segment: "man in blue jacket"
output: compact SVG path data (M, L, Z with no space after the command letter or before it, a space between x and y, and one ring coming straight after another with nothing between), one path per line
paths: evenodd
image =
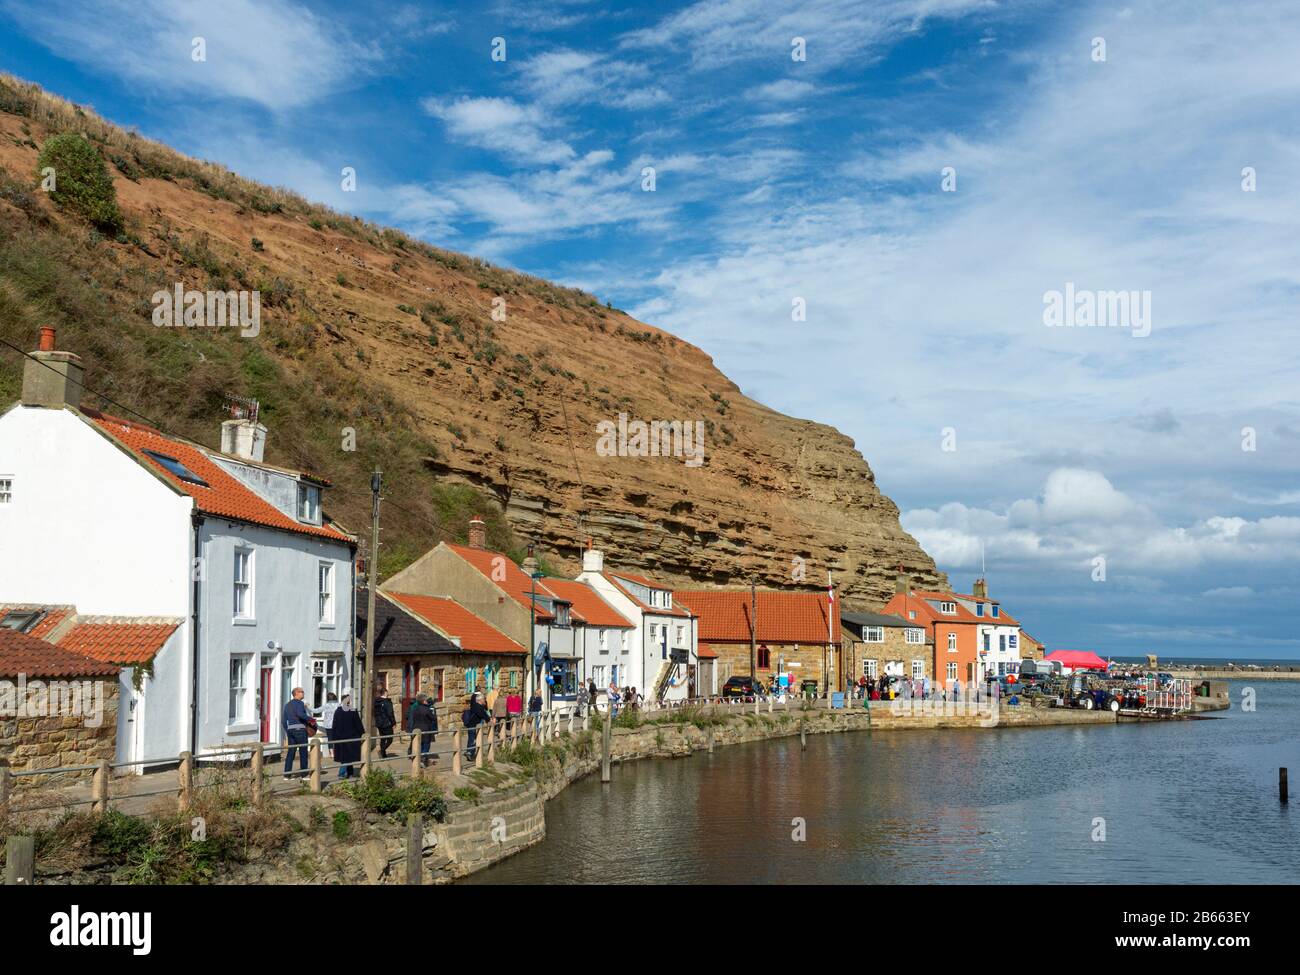
M286 781L292 778L293 762L295 749L300 757L299 762L302 775L308 771L308 754L307 743L310 730L314 730L315 722L303 700L305 691L299 687L292 690L292 697L283 707L282 726L285 736L285 754L284 777Z

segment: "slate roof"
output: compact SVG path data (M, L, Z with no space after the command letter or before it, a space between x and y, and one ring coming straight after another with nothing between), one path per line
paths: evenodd
M919 628L917 621L909 621L897 615L869 612L852 612L846 611L841 613L842 622L856 626L859 630L865 627L872 626L900 628Z
M434 653L456 653L461 651L455 643L391 600L382 592L376 592L376 651L379 656L415 656ZM364 644L367 633L368 592L364 588L358 590L357 601L356 632Z

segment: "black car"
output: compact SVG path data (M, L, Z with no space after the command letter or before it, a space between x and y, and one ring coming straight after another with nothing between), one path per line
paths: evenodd
M725 698L741 698L752 701L757 696L767 695L767 690L761 681L756 678L748 676L732 676L724 684L721 695Z

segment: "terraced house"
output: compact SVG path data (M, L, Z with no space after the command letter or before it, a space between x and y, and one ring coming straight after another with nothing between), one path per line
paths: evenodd
M841 631L845 664L838 689L843 689L862 678L877 680L885 675L915 680L933 679L934 651L927 629L896 615L877 613L844 611L841 615Z
M38 607L72 607L83 622L107 617L170 623L173 628L155 642L86 645L139 671L122 684L121 708L134 724L124 738L130 759L143 765L174 759L182 750L209 757L221 746L281 741L279 710L294 686L304 686L314 708L352 684L354 538L324 515L322 499L329 483L314 475L265 463L267 429L251 415L223 422L220 451L171 435L146 422L111 415L82 406L83 368L78 355L54 350L54 329L43 329L40 348L25 363L21 400L0 417L0 533L6 549L0 561L0 603Z
M896 582L896 592L880 611L885 614L896 616L925 630L928 643L932 646L932 673L939 686L948 688L959 682L964 687L983 678L978 655L978 626L987 620L977 616L965 607L953 593L918 591L911 590L908 578L900 575Z

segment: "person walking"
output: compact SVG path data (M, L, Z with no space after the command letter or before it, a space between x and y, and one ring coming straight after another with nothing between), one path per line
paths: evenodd
M508 720L508 705L507 696L503 690L498 690L491 707L491 715L494 723L500 723Z
M468 706L462 714L462 722L468 730L466 756L468 760L472 761L476 758L478 729L481 724L490 720L491 715L484 702L482 693L476 691L471 697Z
M374 721L379 734L380 758L387 758L387 751L393 740L396 721L394 709L385 687L380 687L374 706Z
M413 736L415 731L421 732L419 751L421 766L427 766L431 760L436 762L436 756L429 756L438 730L437 714L425 692L419 692L416 697L408 713L406 731ZM408 752L412 749L408 743Z
M530 698L528 704L528 712L534 726L534 730L539 732L541 723L540 718L543 702L540 688L535 688L533 694Z
M329 755L332 760L334 756L332 726L334 716L338 708L338 696L332 691L327 693L326 702L322 710L320 723L325 731Z
M284 733L285 752L284 777L286 781L292 779L294 752L298 753L301 773L306 774L308 767L308 755L307 742L310 733L315 731L316 724L303 700L305 691L300 687L293 689L291 699L285 704L282 714L282 729Z
M589 706L593 711L597 709L598 696L599 692L594 680L589 678L587 690L588 690Z
M607 689L607 694L611 718L616 718L618 714L619 704L621 700L621 693L615 681L611 678L610 684Z
M576 717L583 717L585 709L589 701L588 690L586 684L579 684L576 699Z
M360 715L352 705L352 695L345 691L333 716L333 735L335 742L334 753L339 765L339 779L349 779L353 773L352 766L361 760L361 739L365 734L364 726Z

